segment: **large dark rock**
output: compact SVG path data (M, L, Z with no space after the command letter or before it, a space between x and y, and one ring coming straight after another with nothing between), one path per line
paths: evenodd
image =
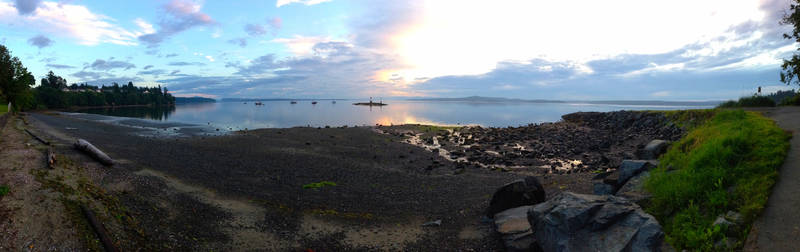
M623 198L609 195L588 195L565 192L541 204L534 206L528 213L528 219L532 228L535 240L543 251L658 251L662 244L664 236L661 227L654 217L646 213L637 205Z
M617 191L615 195L626 198L640 205L645 203L653 196L644 189L644 182L650 175L650 171L644 171L630 179Z
M662 154L666 152L669 146L670 142L665 140L660 140L656 139L651 141L640 151L639 156L642 159L656 159Z
M545 193L543 188L537 178L528 176L525 179L521 179L507 184L499 188L493 195L487 210L487 216L491 217L498 213L511 208L528 205L534 205L545 201Z
M529 210L533 208L533 206L523 206L519 207L513 208L497 213L494 217L494 221L497 233L500 233L507 251L530 251L531 246L535 240L534 240L527 214Z
M657 166L657 161L651 160L623 160L618 170L619 172L619 180L617 181L618 185L624 185L627 181L629 179L643 171L646 171Z

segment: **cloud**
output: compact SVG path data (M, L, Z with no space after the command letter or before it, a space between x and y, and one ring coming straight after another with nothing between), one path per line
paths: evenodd
M267 29L263 25L257 24L246 24L244 27L245 32L251 36L259 36L264 35L267 33Z
M213 62L216 60L212 57L214 56L206 55L205 57L208 61Z
M113 75L107 73L101 72L82 71L84 70L77 72L71 74L71 76L84 80L92 80L104 78L108 77L112 77Z
M147 70L154 67L153 65L148 65L144 67L143 66L143 70Z
M139 40L147 43L149 47L156 47L167 38L194 27L199 26L204 26L216 23L210 16L200 11L203 5L183 0L173 0L161 8L165 12L158 23L159 29L153 33L142 35L138 37Z
M55 42L43 35L38 35L28 39L28 43L39 48L39 49L50 46Z
M226 64L226 67L233 67L239 69L235 74L248 76L262 74L270 72L273 70L281 67L281 64L279 62L275 62L275 54L269 54L267 55L261 56L251 61L248 66L242 66L236 63L230 63Z
M138 31L131 31L123 28L116 24L112 18L92 12L85 6L66 3L45 1L38 4L38 8L26 15L19 14L17 9L8 2L0 2L0 23L28 30L34 30L50 36L64 36L72 38L84 45L96 45L102 43L110 43L122 45L136 45L136 37L142 34ZM21 2L33 2L31 1L17 1L17 5Z
M249 35L254 37L266 35L269 31L274 35L281 29L282 25L282 19L278 17L274 17L276 18L269 19L266 24L246 24L244 27L245 32Z
M331 1L332 0L277 0L276 3L276 7L280 7L286 5L288 5L294 3L299 3L308 6Z
M203 66L206 64L199 62L171 62L167 64L171 66Z
M175 53L173 53L165 55L166 58L175 57L179 55Z
M67 69L76 68L73 66L58 64L46 64L46 67L58 69Z
M227 41L229 42L228 43L234 44L239 46L242 47L246 47L247 45L247 39L245 38L235 38Z
M291 38L281 38L273 39L272 42L280 43L285 45L295 56L306 56L312 53L312 50L314 46L320 43L324 43L332 41L327 37L318 37L310 36L310 37L295 35Z
M131 69L137 67L135 65L127 62L121 61L114 61L112 57L109 61L100 59L96 59L92 64L85 66L84 69L89 68L95 70L104 71L113 70L119 68L126 70Z
M157 76L166 74L167 71L162 69L153 69L155 70L140 71L136 73L139 75L152 75Z
M170 84L171 90L184 93L202 93L215 94L224 97L238 96L259 97L328 97L332 96L347 97L373 96L393 94L392 85L375 80L375 74L382 69L394 67L397 62L389 55L377 53L373 50L365 50L343 42L325 42L312 46L311 53L306 57L291 57L279 60L274 54L263 55L245 62L229 62L225 66L237 70L232 76L202 76L186 75L179 78L160 80Z
M39 5L41 1L42 0L15 0L15 6L17 10L20 15L27 15L32 13L36 10Z

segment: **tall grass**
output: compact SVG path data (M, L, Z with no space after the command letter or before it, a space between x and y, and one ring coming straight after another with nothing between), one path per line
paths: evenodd
M646 210L655 216L663 225L667 241L677 249L702 250L714 250L714 242L723 238L725 231L711 226L716 217L730 210L738 211L743 215L748 227L763 208L777 176L777 169L782 163L788 150L790 135L776 126L774 122L754 112L745 112L741 110L716 110L716 114L705 122L695 127L683 138L672 145L668 151L660 160L660 165L646 182L645 187L653 196ZM744 228L738 236L739 241L743 241L749 228Z

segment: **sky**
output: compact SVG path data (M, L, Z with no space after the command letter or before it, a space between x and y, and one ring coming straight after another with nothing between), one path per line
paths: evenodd
M706 0L514 1L430 0L426 1L352 0L201 1L177 0L106 1L102 0L0 0L0 43L7 46L39 80L50 70L73 83L103 84L132 82L138 86L166 86L175 96L201 96L215 98L317 98L412 97L450 97L485 96L530 99L589 100L724 100L752 94L759 85L767 92L796 88L779 82L781 59L790 57L799 46L781 36L792 28L778 23L789 7L789 0Z

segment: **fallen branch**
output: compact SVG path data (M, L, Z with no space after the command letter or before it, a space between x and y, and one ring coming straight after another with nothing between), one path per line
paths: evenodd
M113 165L114 161L106 154L97 148L87 141L83 139L78 139L74 144L75 148L84 152L85 152L97 160L101 163L109 166Z
M52 149L48 149L47 156L47 165L49 169L53 169L55 168L56 160L56 156Z
M84 205L80 205L81 209L87 219L97 235L104 247L106 251L118 252L119 250L113 243L107 231L102 224L96 217L92 211Z
M26 132L34 138L39 141L46 145L50 145L51 144L47 141L37 136L29 130L27 129L25 129Z

